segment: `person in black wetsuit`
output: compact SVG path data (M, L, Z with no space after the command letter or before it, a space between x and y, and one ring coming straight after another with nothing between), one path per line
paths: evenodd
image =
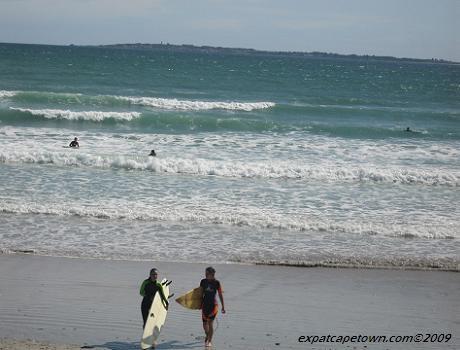
M74 148L79 148L79 144L78 139L76 136L72 142L71 140L71 144L70 142L69 147Z
M207 267L205 273L206 278L201 280L200 285L202 289L203 293L202 307L202 315L203 327L206 335L205 342L205 347L211 347L211 343L214 331L213 326L213 322L218 312L218 304L216 298L216 294L218 293L220 300L222 308L222 314L226 313L224 302L223 293L222 287L220 282L215 279L215 269L212 267Z
M159 292L162 299L167 309L169 305L169 303L164 293L161 283L157 281L158 275L158 270L154 268L150 270L150 277L143 281L140 288L140 295L143 296L141 305L141 309L143 320L143 328L145 326L152 303L157 292Z

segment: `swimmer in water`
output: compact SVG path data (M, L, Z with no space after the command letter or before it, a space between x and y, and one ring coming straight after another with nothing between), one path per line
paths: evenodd
M76 136L72 142L71 140L71 144L70 142L69 147L74 148L79 148L79 144L78 139Z

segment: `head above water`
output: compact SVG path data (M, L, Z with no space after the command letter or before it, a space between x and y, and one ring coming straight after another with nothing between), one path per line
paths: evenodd
M76 137L75 136L74 141L78 141L78 137Z

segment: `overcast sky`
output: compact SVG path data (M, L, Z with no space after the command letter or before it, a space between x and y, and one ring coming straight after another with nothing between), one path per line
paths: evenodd
M319 51L349 54L367 54L422 58L440 58L460 61L460 0L0 0L0 42L38 43L45 44L101 44L142 42L151 43L168 42L174 44L188 44L290 51Z

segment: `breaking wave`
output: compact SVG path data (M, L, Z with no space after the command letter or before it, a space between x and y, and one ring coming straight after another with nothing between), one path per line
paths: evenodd
M30 114L36 116L40 116L49 119L81 120L99 122L104 120L109 119L124 121L130 121L136 118L140 118L141 113L137 112L114 112L92 111L72 111L68 110L48 109L34 109L20 108L10 107L11 110L17 111Z
M183 207L179 205L173 208L159 205L154 207L137 206L132 204L113 204L102 203L98 206L88 206L72 203L9 203L0 201L0 213L9 214L24 214L83 217L107 220L147 221L156 222L184 222L202 224L238 226L266 230L282 230L294 232L318 232L330 234L395 237L402 238L449 239L456 239L455 228L451 226L442 226L433 224L416 226L400 224L367 223L356 221L343 221L339 223L320 218L283 215L275 213L268 213L262 210L243 208L230 213L224 208L215 207L197 208Z
M182 110L196 110L194 111L217 109L226 110L249 111L269 108L275 106L275 104L271 102L261 102L247 103L240 102L198 101L171 99L144 97L134 97L112 96L115 98L127 101L132 104L163 109Z
M220 161L201 159L159 158L116 156L106 156L86 154L81 150L76 150L72 152L48 152L42 151L20 152L0 152L0 163L54 164L58 166L68 166L91 167L103 169L117 169L147 171L163 173L241 178L287 179L309 181L326 181L390 183L456 187L460 186L460 173L453 171L394 168L386 168L346 166L328 166L295 164L282 162L254 162L248 163L231 161Z
M11 99L16 102L28 103L32 102L55 103L76 103L86 105L108 106L135 105L170 110L187 110L194 111L218 109L222 110L245 111L270 108L276 105L272 102L250 102L228 101L209 101L183 100L175 98L140 97L132 96L100 95L86 95L78 93L62 93L46 92L24 91L6 91L4 90L0 92L0 98L6 98Z

